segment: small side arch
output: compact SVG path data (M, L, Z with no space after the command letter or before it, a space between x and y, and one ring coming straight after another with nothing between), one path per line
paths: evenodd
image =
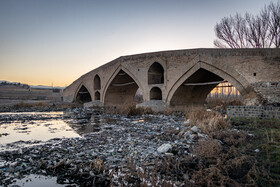
M75 94L74 101L74 102L83 104L84 103L92 101L92 98L90 93L84 84L81 84L78 88Z
M148 72L148 84L164 84L164 72L165 72L163 67L160 63L156 62L155 62L149 67Z
M100 93L101 92L97 91L95 93L95 99L96 101L100 100Z
M162 93L161 89L157 87L153 87L150 91L150 100L162 100Z
M98 74L96 74L94 78L94 90L100 90L101 88L101 80Z

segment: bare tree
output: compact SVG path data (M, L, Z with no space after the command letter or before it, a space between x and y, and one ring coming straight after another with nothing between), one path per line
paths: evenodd
M246 13L244 17L237 13L234 17L224 17L220 22L215 25L215 32L217 37L214 41L214 46L221 48L228 48L226 47L235 48L268 48L272 47L279 48L280 46L280 5L279 0L275 5L272 1L268 6L266 6L260 11L259 15L254 15Z

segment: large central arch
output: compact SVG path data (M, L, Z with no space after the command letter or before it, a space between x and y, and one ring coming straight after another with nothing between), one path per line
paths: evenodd
M249 98L252 94L257 95L253 90L248 82L237 72L235 70L228 67L224 67L224 70L218 67L212 65L203 61L199 61L180 77L172 87L169 92L167 96L167 103L171 106L177 106L182 107L189 105L203 104L207 96L216 85L221 81L225 80L229 82L238 89L244 99ZM195 83L205 83L203 86ZM206 84L208 83L214 83L212 84ZM193 85L190 83L194 83Z
M135 95L139 87L142 91L142 87L132 74L124 68L119 67L112 76L107 85L106 86L104 93L104 104L107 105L111 105L115 106L129 104L134 103L134 101Z

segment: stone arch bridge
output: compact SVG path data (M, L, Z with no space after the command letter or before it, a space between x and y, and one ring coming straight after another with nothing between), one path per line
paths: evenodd
M83 103L90 102L97 104L112 105L125 105L133 102L136 91L140 88L143 94L143 99L147 106L161 103L165 106L169 106L175 108L180 109L190 105L203 104L207 96L214 87L222 81L227 81L237 88L243 97L247 105L261 105L280 103L280 49L191 49L187 50L166 51L124 56L120 57L85 74L76 80L63 91L63 99L67 102L79 102Z

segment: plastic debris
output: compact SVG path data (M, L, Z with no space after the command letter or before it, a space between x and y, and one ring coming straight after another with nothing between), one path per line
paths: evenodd
M159 153L165 153L172 147L171 144L164 144L160 146L157 150Z

